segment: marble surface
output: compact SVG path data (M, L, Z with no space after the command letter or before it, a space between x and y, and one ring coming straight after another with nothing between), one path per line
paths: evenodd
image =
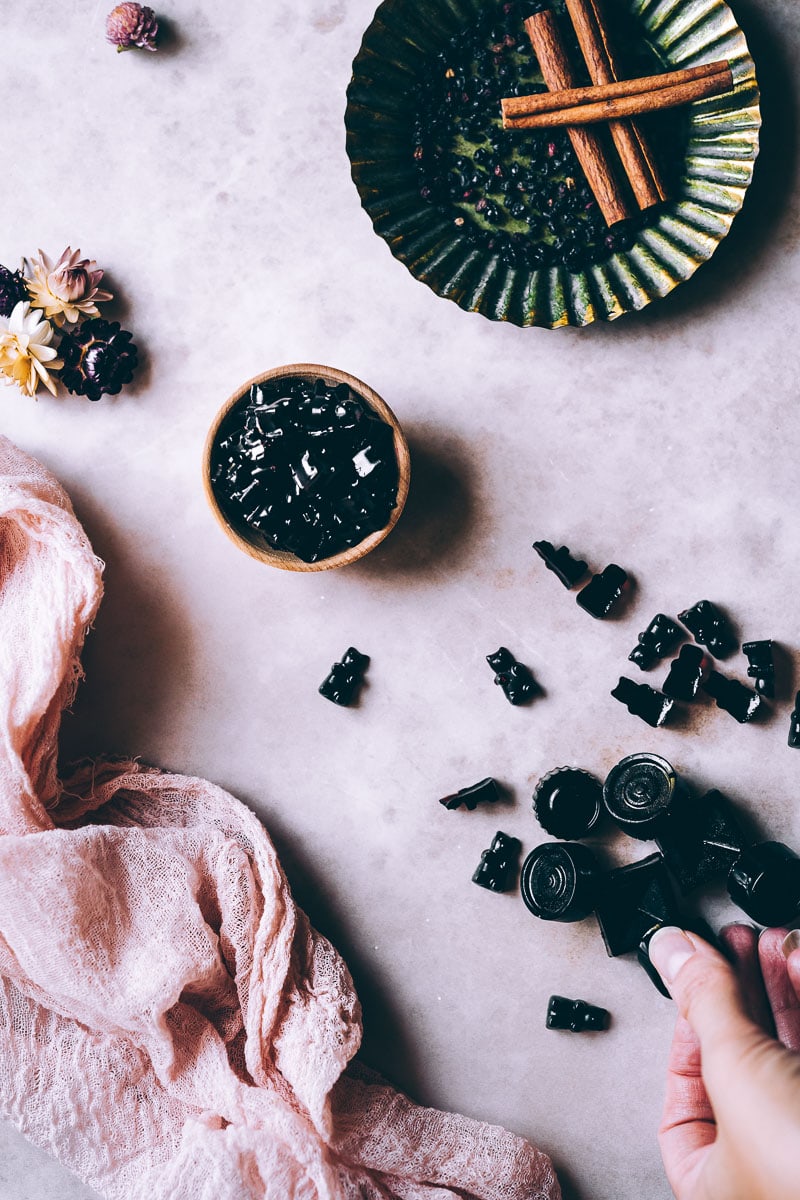
M763 152L746 207L716 258L669 299L613 325L551 332L497 326L437 298L395 262L360 208L344 152L343 91L374 0L247 0L234 6L203 0L169 0L170 38L162 53L117 55L103 42L104 7L73 0L0 1L4 177L0 261L13 265L23 252L79 246L106 267L119 314L144 350L136 387L101 403L0 391L0 428L62 478L106 566L106 599L85 653L87 679L63 731L67 753L123 752L220 782L257 811L276 840L300 900L348 958L365 1004L365 1057L420 1100L507 1125L552 1152L572 1200L668 1200L655 1139L673 1012L631 960L608 960L594 922L555 928L531 918L517 895L494 896L471 885L470 874L497 827L521 837L526 851L542 839L530 811L530 790L541 773L568 761L602 774L623 754L651 748L663 753L698 786L719 786L775 838L800 843L799 756L786 747L789 701L800 659L800 562L797 555L798 232L796 130L800 19L794 0L743 0L734 7L750 38L765 93ZM301 575L271 570L242 555L217 527L202 497L199 458L215 410L240 382L271 365L304 360L331 363L368 380L397 412L413 448L413 481L407 510L393 535L365 561L335 574ZM773 719L744 729L706 703L678 728L650 732L609 696L638 632L657 611L675 612L705 595L728 608L743 636L776 638L785 649ZM632 600L617 620L594 623L531 553L532 540L564 541L598 568L618 560L637 580ZM84 1187L4 1125L0 1137L0 1190L5 1200L89 1200ZM577 1038L544 1031L545 1001L554 990L607 1005L615 1019L607 1035ZM330 663L352 642L373 657L361 707L340 711L316 694ZM547 696L520 711L505 703L483 658L502 642L533 668ZM499 811L447 814L436 798L491 772L512 796ZM597 843L607 862L631 861L649 849L606 833ZM714 892L700 906L716 922L734 915Z

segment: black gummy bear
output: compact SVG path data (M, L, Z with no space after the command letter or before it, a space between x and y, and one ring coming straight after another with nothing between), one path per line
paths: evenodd
M494 683L501 687L510 704L517 706L528 702L537 696L541 690L528 667L518 662L507 648L501 646L495 653L486 656L486 660L495 673Z
M756 922L767 927L779 927L793 923L800 913L800 859L788 846L775 842L766 842L747 848L732 866L727 885L730 898Z
M522 868L520 886L523 901L530 912L541 919L550 921L571 922L582 920L593 910L596 902L599 868L594 854L586 847L576 843L556 842L539 845L527 857Z
M788 745L792 748L800 748L800 692L798 692L795 701L795 706L790 719L790 729L788 739Z
M737 648L737 643L727 619L718 607L708 600L701 600L690 608L680 613L678 618L690 631L698 643L704 646L714 655L723 659Z
M621 597L623 589L628 579L627 573L619 566L612 563L599 574L594 575L590 581L576 596L576 600L580 607L599 620L608 616Z
M475 784L461 789L456 793L439 799L439 803L448 810L453 810L463 807L473 812L479 803L494 803L500 800L501 796L497 783L494 778L488 777Z
M639 717L653 728L662 726L674 705L674 701L660 693L646 684L639 684L625 677L620 677L618 685L611 691L611 695L626 706L631 714Z
M718 790L712 789L695 804L684 810L681 820L669 824L656 839L671 873L684 893L725 878L749 841L739 823L730 801Z
M566 588L570 588L579 582L585 575L588 569L588 565L585 561L577 559L571 555L568 547L564 546L557 549L549 541L538 541L533 543L533 548L543 560L547 568L555 574Z
M663 856L659 853L655 853L642 860L610 871L600 881L600 889L595 911L607 952L612 957L636 951L645 933L655 925L680 923L680 917Z
M574 840L587 836L598 822L602 808L602 787L598 780L586 771L564 767L550 772L540 780L533 795L533 810L543 829L555 837Z
M369 656L362 654L353 647L349 647L341 661L334 664L329 674L319 687L319 693L332 702L342 706L351 706L363 681L363 676L370 661Z
M716 671L712 670L703 685L704 690L713 697L718 707L742 724L750 721L762 707L763 703L762 697L737 680L728 678Z
M658 613L645 630L638 635L638 644L627 657L643 670L648 670L658 661L671 652L684 635L677 623L664 614Z
M579 999L573 1000L562 996L554 995L549 998L546 1022L547 1029L566 1030L577 1033L589 1031L605 1031L608 1027L610 1016L609 1011Z
M683 646L678 657L671 663L669 672L662 687L664 694L674 699L688 702L695 699L702 683L706 661L705 653L700 646L688 644Z
M490 848L482 852L481 861L472 876L472 881L482 887L497 892L508 892L513 885L521 849L521 841L498 830L493 840Z
M755 679L755 688L758 693L768 698L774 698L775 690L774 681L775 677L774 654L774 645L771 638L743 643L742 649L749 662L747 673L749 677Z

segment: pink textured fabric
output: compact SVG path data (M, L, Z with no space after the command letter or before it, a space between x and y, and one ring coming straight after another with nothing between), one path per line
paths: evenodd
M0 1111L33 1141L52 1153L104 1196L126 1200L422 1200L455 1196L485 1200L558 1200L559 1190L549 1159L526 1142L498 1128L417 1106L352 1061L361 1040L360 1009L346 965L294 904L273 847L260 823L245 807L210 783L123 764L84 764L68 781L58 781L56 759L60 717L79 680L82 641L102 599L101 569L64 493L46 469L0 438Z

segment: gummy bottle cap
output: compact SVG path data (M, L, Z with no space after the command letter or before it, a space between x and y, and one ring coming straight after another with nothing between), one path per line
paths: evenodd
M671 764L656 754L640 753L623 758L610 772L603 787L603 796L606 807L611 816L628 835L641 840L649 840L663 829L673 807L680 784Z
M581 920L593 911L597 892L598 866L594 854L586 847L576 843L544 843L530 853L523 864L520 883L522 897L529 911L542 920L569 922Z
M602 785L588 772L574 768L563 767L551 771L540 780L533 794L533 810L543 829L554 837L571 840L583 838L597 825L602 809Z

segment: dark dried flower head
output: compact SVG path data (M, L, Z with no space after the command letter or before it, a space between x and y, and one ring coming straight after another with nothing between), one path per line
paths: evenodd
M8 317L18 302L28 300L28 293L20 271L12 271L0 264L0 317Z
M85 396L96 402L104 394L118 394L123 386L131 381L137 362L138 354L130 333L120 329L119 322L110 322L101 318L93 318L83 322L77 329L64 335L58 350L63 360L62 381L69 392Z
M148 6L127 0L115 7L108 16L106 22L106 39L120 51L136 47L155 52L158 32L158 22L153 9Z

